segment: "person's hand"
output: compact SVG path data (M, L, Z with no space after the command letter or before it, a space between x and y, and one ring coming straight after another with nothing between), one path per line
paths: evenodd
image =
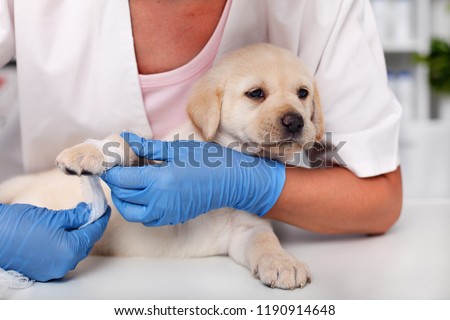
M110 187L113 201L117 209L128 222L140 222L147 226L158 226L182 223L199 215L218 208L229 207L247 211L262 216L270 210L279 197L285 182L285 166L279 162L247 155L215 144L196 141L182 141L166 142L155 140L146 140L130 133L122 133L124 138L138 156L163 162L157 164L140 167L115 167L103 173L102 178Z
M89 220L90 211L85 203L80 203L75 209L55 211L29 205L21 204L5 205L0 203L0 267L6 270L14 270L32 279L39 281L46 281L61 278L76 266L78 262L86 257L94 245L101 237L107 225L110 215L110 210L102 217L93 223L82 228L77 229Z

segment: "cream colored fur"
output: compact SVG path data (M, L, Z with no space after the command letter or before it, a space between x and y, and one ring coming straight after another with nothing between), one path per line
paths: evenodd
M288 51L265 44L250 46L230 54L200 80L194 88L188 109L192 122L176 130L168 139L179 133L179 139L199 139L214 140L224 145L237 141L241 143L254 142L253 153L268 157L268 150L272 151L271 157L285 162L309 142L320 140L323 133L323 121L317 89L312 77L300 61ZM276 288L291 289L306 285L310 278L308 267L286 252L281 246L273 231L269 221L248 213L228 208L216 210L180 225L154 228L146 227L141 224L126 222L116 210L110 198L108 187L103 184L113 214L103 237L94 247L93 254L118 256L176 257L186 258L219 255L228 255L238 263L247 267L265 284ZM79 176L67 175L57 168L50 171L16 177L0 185L0 203L27 203L54 209L71 208L83 200ZM114 165L135 165L138 159L120 136L112 136L100 141L91 140L63 151L57 158L57 165L64 170L78 174L84 172L99 174L104 171L103 161L112 161L101 152L105 143L116 142L121 146L115 150L122 157ZM295 137L286 135L280 120L287 112L301 115L305 122L301 134ZM262 100L251 99L245 94L256 88L262 88L267 96ZM306 88L311 94L305 99L299 99L297 93L299 88ZM281 142L288 145L287 152L283 155L277 152ZM264 137L267 133L271 135L273 144L265 145ZM233 144L234 148L241 150L241 144Z

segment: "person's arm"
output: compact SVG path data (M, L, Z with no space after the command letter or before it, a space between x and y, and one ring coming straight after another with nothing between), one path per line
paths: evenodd
M381 234L386 232L396 221L399 217L402 205L402 187L400 166L393 172L369 178L360 178L345 168L337 167L319 169L287 168L285 185L278 200L272 209L267 213L266 217L288 223L312 231L327 234L361 233L370 234Z
M158 226L182 223L199 215L219 208L230 207L281 221L316 232L332 234L342 233L363 234L378 234L386 232L399 216L402 202L402 193L400 169L392 173L384 174L369 178L358 178L353 172L341 167L315 169L295 168L286 168L280 163L271 160L251 157L215 144L193 141L183 141L167 142L155 140L147 140L126 132L123 136L137 155L143 158L166 161L161 164L138 167L114 167L101 176L110 187L114 204L127 221L140 222L147 226ZM247 163L257 164L250 167L241 165Z

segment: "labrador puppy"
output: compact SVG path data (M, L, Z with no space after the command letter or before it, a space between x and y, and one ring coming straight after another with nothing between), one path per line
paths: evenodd
M176 128L168 139L193 139L217 142L241 151L290 163L300 151L323 137L323 120L318 91L312 76L298 58L287 50L267 44L257 44L248 46L228 54L194 86L187 109L191 121L181 128ZM94 247L93 255L193 258L217 255L228 255L235 261L251 270L254 276L270 287L286 289L302 288L311 280L307 265L287 253L281 246L268 220L246 212L227 208L215 210L179 225L150 228L138 223L128 223L119 215L108 195L108 202L112 209L111 219L103 237ZM0 185L0 203L28 203L54 209L69 209L84 200L78 175L86 174L99 175L106 169L103 164L129 166L137 165L140 160L119 135L100 140L90 140L63 151L57 158L57 164L62 170L55 169L50 171L16 177ZM115 142L117 156L111 157L103 154L103 147ZM105 194L110 194L107 186L103 183Z

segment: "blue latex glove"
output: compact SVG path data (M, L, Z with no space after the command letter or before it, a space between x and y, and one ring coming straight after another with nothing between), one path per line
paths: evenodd
M114 167L102 175L103 180L110 186L114 205L127 221L140 222L147 226L158 226L182 223L214 209L229 207L247 211L261 216L267 213L277 201L285 182L285 166L279 162L247 155L215 144L196 141L184 141L166 142L155 140L146 140L130 133L123 133L122 137L127 141L138 156L149 159L165 161L159 164L136 167Z
M14 270L32 279L39 281L46 281L63 277L67 272L75 268L78 262L86 257L94 245L101 237L107 225L110 215L110 210L102 217L93 223L82 228L77 229L88 221L90 211L85 203L81 203L75 209L55 211L29 205L21 204L5 205L0 203L0 267L6 270Z

